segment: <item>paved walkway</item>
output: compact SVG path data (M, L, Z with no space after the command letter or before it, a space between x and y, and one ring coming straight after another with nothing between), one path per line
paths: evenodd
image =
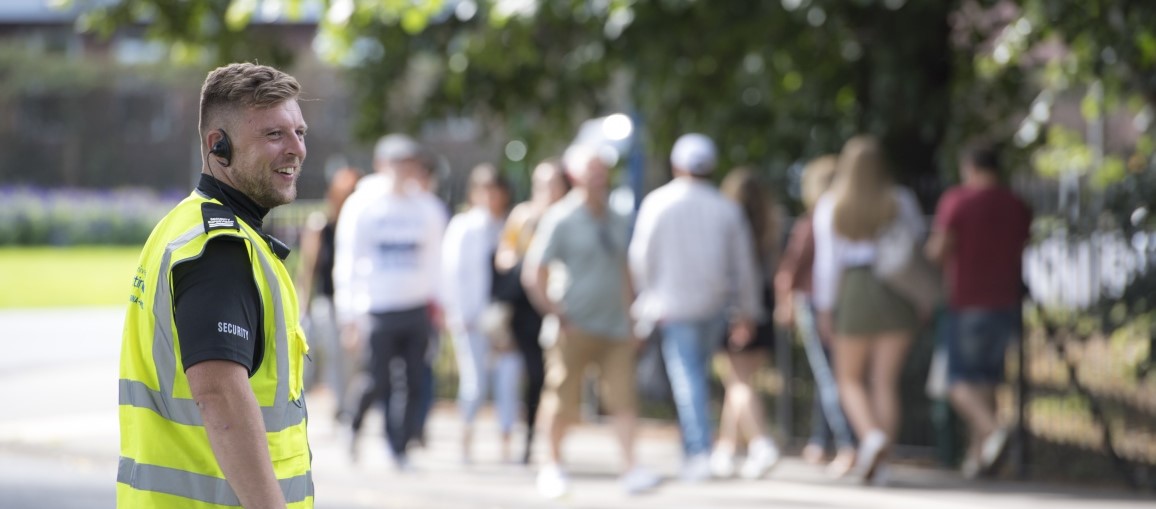
M721 481L692 485L670 480L653 493L629 498L618 489L615 474L618 455L609 426L580 426L567 443L574 483L574 493L564 500L550 501L540 498L534 490L534 472L519 465L499 463L494 420L484 413L477 433L476 463L466 467L459 459L460 424L451 404L440 405L430 424L429 448L414 453L414 472L396 473L388 463L376 413L367 421L358 464L352 463L340 434L327 416L332 415L332 404L323 392L310 397L310 426L318 509L404 508L408 509L619 508L777 508L800 509L849 508L1034 508L1044 504L1049 509L1155 507L1156 500L1132 494L1075 487L1004 482L965 483L953 472L909 466L895 467L891 488L876 488L827 479L821 469L787 457L763 482ZM121 311L104 309L0 312L0 352L0 390L7 402L0 416L0 507L7 509L64 509L114 506L117 454L116 381ZM680 462L674 426L650 423L643 427L639 448L640 461L672 480Z
M830 480L820 467L809 465L794 457L788 457L763 481L730 480L688 485L677 480L680 455L676 426L649 422L642 430L638 456L643 464L663 475L667 481L652 494L631 497L622 493L616 482L617 450L610 426L590 425L579 427L565 445L573 478L573 493L565 499L552 502L539 497L534 488L534 471L521 466L501 463L492 419L482 416L473 465L462 465L457 444L461 429L451 405L442 405L431 424L430 448L413 453L414 472L396 473L388 462L383 439L367 435L360 445L361 455L357 464L351 464L343 436L326 423L320 408L326 404L321 398L310 407L315 416L311 435L315 450L315 465L319 494L335 507L496 508L547 507L576 508L901 508L1034 508L1045 502L1052 509L1098 507L1152 507L1155 502L1124 494L1046 485L1003 482L968 483L951 471L900 465L892 468L891 482L888 488L867 487L848 480ZM379 421L367 424L365 432L379 430ZM546 444L540 442L536 450L540 458ZM337 491L323 494L323 487Z

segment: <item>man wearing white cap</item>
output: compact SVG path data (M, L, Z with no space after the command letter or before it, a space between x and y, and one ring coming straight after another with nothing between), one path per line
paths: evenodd
M562 443L570 427L579 422L582 385L588 368L595 365L603 388L600 401L612 416L622 455L621 485L630 495L647 491L659 483L657 476L636 464L634 447L637 412L635 388L635 354L637 347L632 337L629 310L632 293L625 261L628 236L628 219L612 210L607 204L611 163L598 147L576 145L567 150L562 160L575 188L547 211L538 226L524 262L522 277L529 298L545 317L541 334L546 351L546 375L539 418L547 436L548 459L537 475L537 488L542 495L556 499L571 490L562 459Z
M642 202L629 252L629 264L639 295L633 309L643 333L656 324L662 336L662 349L678 412L685 457L682 478L693 482L708 479L711 475L709 455L712 442L707 384L708 361L729 326L732 339L741 342L750 338L761 308L757 274L749 228L739 207L720 193L708 180L718 160L714 143L703 134L685 134L677 140L670 155L675 179L650 193Z

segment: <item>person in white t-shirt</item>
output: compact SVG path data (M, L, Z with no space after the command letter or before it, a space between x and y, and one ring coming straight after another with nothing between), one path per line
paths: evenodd
M447 220L445 208L416 182L423 172L421 146L405 135L388 135L378 141L374 153L375 174L365 177L343 207L336 229L334 271L335 305L339 320L348 335L369 343L368 371L372 374L372 382L362 393L351 426L356 437L366 410L375 402L381 402L385 408L385 429L392 456L398 469L408 468L406 445L420 434L421 400L427 380L422 369L437 307L442 236ZM404 409L398 412L388 403L394 391L390 369L395 358L404 366L405 386ZM353 441L350 452L356 456L356 445Z

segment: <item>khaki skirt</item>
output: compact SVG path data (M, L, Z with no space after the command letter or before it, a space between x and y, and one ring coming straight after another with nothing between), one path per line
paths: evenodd
M840 335L861 336L892 332L915 332L918 327L918 318L916 310L913 305L900 295L888 287L873 274L871 267L852 267L844 270L841 278L835 312L835 332Z

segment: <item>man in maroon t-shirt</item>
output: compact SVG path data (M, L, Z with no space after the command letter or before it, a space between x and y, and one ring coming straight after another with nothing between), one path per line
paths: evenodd
M962 470L966 478L990 471L1004 449L1009 433L997 420L995 390L1004 378L1006 346L1021 335L1022 253L1029 236L1032 213L1028 206L1000 181L997 152L990 146L976 144L966 149L961 160L962 185L951 188L940 199L931 235L925 249L928 258L944 265L949 294L948 374L951 404L968 424L971 431L970 445Z

